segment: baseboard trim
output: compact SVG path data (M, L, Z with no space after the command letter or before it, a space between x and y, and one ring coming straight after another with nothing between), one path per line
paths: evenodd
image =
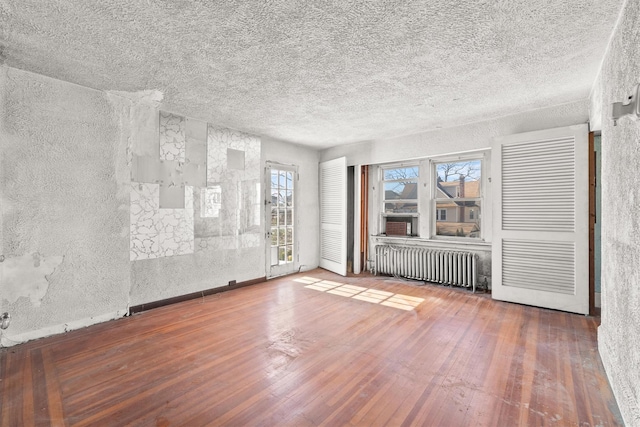
M9 347L30 341L68 332L97 324L124 317L127 313L126 310L116 310L118 311L99 315L88 318L71 321L66 323L48 326L37 330L29 331L16 335L8 336L4 330L0 334L0 348L5 347Z
M232 285L222 286L201 291L178 296L133 306L129 307L129 313L130 315L139 313L153 309L185 301L232 290L261 283L267 280L266 276L264 276L259 278L241 282Z

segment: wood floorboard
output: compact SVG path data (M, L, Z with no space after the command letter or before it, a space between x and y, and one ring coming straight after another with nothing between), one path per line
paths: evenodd
M22 365L22 371L23 397L23 405L22 409L23 423L25 425L35 425L34 397L33 392L33 384L31 354L27 353L24 363Z
M50 417L49 406L46 387L40 386L46 383L45 369L41 349L34 349L29 351L32 363L32 385L30 386L33 390L34 408L35 420L34 425L41 426L46 426L50 425L51 415ZM24 387L25 389L29 387L25 382Z
M293 426L377 425L506 426L613 426L623 425L596 348L597 318L494 301L486 294L473 294L465 290L364 275L344 278L320 269L155 309L122 319L0 350L0 422L1 426L57 425L80 426L180 426L184 425ZM375 291L361 300L319 290L296 280L306 277L408 296L393 300L409 303L420 297L423 301L410 312L376 303Z

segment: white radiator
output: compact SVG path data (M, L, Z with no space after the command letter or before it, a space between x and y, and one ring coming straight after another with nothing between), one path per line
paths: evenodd
M477 278L476 270L477 255L467 252L439 250L407 246L387 245L376 245L375 250L375 274L386 274L450 285L472 287L475 293Z

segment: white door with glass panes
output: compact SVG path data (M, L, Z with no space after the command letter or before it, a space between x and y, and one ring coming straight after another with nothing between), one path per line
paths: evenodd
M514 135L496 139L492 148L494 199L494 239L492 247L492 296L496 299L584 314L589 313L588 171L588 125L572 126Z
M267 196L265 203L266 223L266 247L267 277L274 277L293 273L295 269L296 254L295 235L295 186L297 179L297 170L295 166L283 165L272 163L267 163L265 180L265 185Z

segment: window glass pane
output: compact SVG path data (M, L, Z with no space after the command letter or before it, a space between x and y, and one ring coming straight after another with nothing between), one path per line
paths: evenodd
M417 199L417 182L393 182L391 183L384 183L384 196L385 200L404 199Z
M279 171L279 187L284 189L285 187L286 189L286 172L284 171Z
M291 207L293 204L293 191L291 190L286 190L285 196L286 198L286 205L287 207Z
M417 202L412 202L406 203L384 203L384 213L417 213Z
M437 193L436 198L450 198L465 197L469 198L480 197L481 160L470 160L468 161L446 163L440 163L436 165L437 181Z
M271 211L271 226L277 226L278 218L278 213L277 208L272 208Z
M278 234L277 233L278 228L271 228L271 246L277 246L278 242L277 241Z
M293 172L288 171L287 173L286 171L286 179L287 189L293 189Z
M286 212L286 224L289 225L293 225L292 219L293 217L293 209L287 209Z
M414 180L418 178L418 166L411 167L400 168L388 169L384 169L384 180L391 180L410 179Z
M480 237L481 215L481 204L479 200L473 201L440 201L436 203L436 210L435 214L436 220L436 235L478 238Z
M293 243L293 228L291 227L287 227L286 232L286 244L288 245L292 245Z
M278 258L280 262L280 264L283 264L285 260L285 247L282 247L282 246L278 248Z

